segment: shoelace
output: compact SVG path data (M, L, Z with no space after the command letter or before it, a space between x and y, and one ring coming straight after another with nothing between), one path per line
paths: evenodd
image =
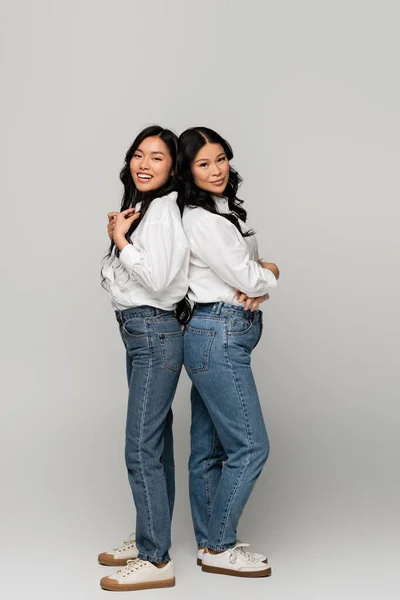
M238 543L234 548L230 549L230 557L229 559L232 564L236 563L237 559L240 558L246 562L251 563L255 562L259 559L251 553L242 548L248 548L250 544L244 543Z
M138 559L128 560L126 566L118 570L117 572L123 576L121 577L125 577L140 569L145 566L146 566L146 561L145 561L141 559L137 558Z
M258 560L266 560L266 556L262 555L258 553L249 553L252 554ZM246 544L240 540L237 540L237 544L235 545L239 545L243 544L247 546L249 546L249 544Z
M128 540L124 540L123 545L122 547L114 549L114 552L118 552L120 553L132 548L135 544L136 543L135 538L135 533L132 533L129 537L129 539Z

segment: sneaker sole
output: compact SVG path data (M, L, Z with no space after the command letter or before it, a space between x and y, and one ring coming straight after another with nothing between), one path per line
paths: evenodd
M197 565L201 567L202 565L202 559L197 558Z
M227 569L216 567L209 566L202 563L202 571L210 573L232 576L250 578L254 578L267 577L271 576L272 572L271 568L266 569L261 571L236 571L231 569Z
M98 562L100 565L107 566L126 566L128 560L132 560L135 558L116 559L109 555L104 554L100 554L98 557Z
M175 587L175 577L171 579L158 581L147 582L143 582L135 584L121 584L115 583L115 580L106 577L101 580L100 585L102 589L110 591L130 591L150 589Z

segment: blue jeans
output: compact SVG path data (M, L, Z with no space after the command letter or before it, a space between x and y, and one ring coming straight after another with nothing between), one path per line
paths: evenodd
M136 541L140 558L157 563L168 561L171 542L171 521L175 494L172 419L171 405L174 397L183 361L183 334L182 327L171 312L147 306L142 306L115 312L120 327L120 331L126 350L126 363L129 391L126 430L125 456L129 480L137 512L136 531Z
M189 486L192 515L197 543L199 547L203 546L222 551L234 546L237 540L237 527L241 514L269 454L269 443L255 383L251 368L251 353L261 337L262 329L262 313L258 310L253 313L240 307L219 302L197 305L184 334L184 364L193 385L191 395L192 414L191 437L191 453L189 463Z

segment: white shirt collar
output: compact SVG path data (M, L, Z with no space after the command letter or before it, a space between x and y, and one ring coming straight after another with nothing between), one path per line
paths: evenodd
M228 199L224 197L220 197L216 196L213 195L212 197L215 203L217 209L220 214L225 213L229 213L231 212L229 208Z

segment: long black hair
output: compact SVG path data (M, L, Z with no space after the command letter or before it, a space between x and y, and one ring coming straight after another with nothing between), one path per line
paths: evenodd
M178 204L182 213L185 206L192 207L201 207L206 210L230 221L236 227L243 237L253 235L254 231L242 232L238 219L247 222L247 211L242 207L243 201L237 197L237 192L242 180L237 171L229 164L229 179L223 194L227 199L231 213L219 213L210 192L200 189L195 183L191 168L194 159L202 147L208 143L221 145L229 161L234 157L233 152L229 143L216 132L206 127L194 127L186 130L180 135L178 144L177 177L179 194L178 199Z
M131 243L131 236L144 217L152 201L156 198L166 195L176 189L175 167L176 167L178 143L178 136L170 130L157 125L153 125L144 129L139 133L126 153L124 163L120 173L120 179L124 188L120 210L121 212L135 206L141 200L140 217L134 221L125 236L128 242ZM130 167L131 159L142 142L149 137L158 137L166 144L172 160L172 165L170 177L163 186L155 190L143 193L137 189L131 174ZM112 240L107 254L104 259L105 260L111 256L115 246ZM115 254L119 257L119 250L115 247ZM101 282L104 288L104 276Z
M211 193L199 188L195 183L191 168L193 162L197 154L204 145L208 143L221 145L229 161L234 157L233 151L229 143L215 131L206 127L194 127L186 130L179 136L178 147L177 172L176 174L178 186L178 205L182 214L185 207L199 207L228 220L234 225L243 237L254 235L254 230L243 232L240 226L239 219L246 223L247 217L247 211L242 207L243 201L237 197L237 192L242 180L237 171L229 164L229 179L223 194L228 201L230 213L219 213ZM193 310L186 296L176 307L175 314L181 323L186 324L189 320Z

